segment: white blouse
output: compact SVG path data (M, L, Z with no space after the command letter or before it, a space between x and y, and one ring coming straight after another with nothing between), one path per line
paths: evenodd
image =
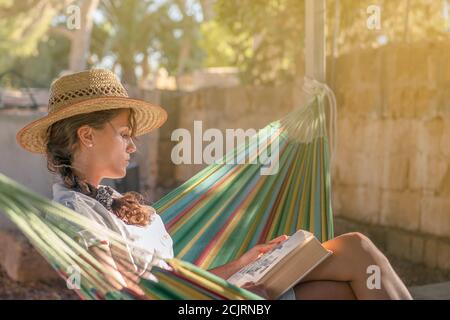
M111 212L106 209L102 204L93 198L76 191L67 188L61 183L55 183L53 186L53 200L66 206L80 214L100 224L113 231L117 232L134 245L128 247L131 260L133 261L139 274L143 274L147 269L149 263L164 268L168 267L166 263L157 257L165 259L173 258L173 242L164 225L159 215L155 213L152 214L149 224L143 227L132 225L128 225ZM99 238L99 236L82 229L78 226L74 226L79 237L79 241L85 248L109 240ZM121 197L120 193L114 190L113 197Z

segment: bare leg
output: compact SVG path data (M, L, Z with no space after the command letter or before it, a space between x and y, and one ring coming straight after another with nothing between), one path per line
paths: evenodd
M298 300L355 300L356 298L352 289L348 282L332 281L310 281L301 283L294 287L295 295Z
M342 235L323 243L324 247L334 252L333 255L326 260L305 277L299 285L304 282L319 280L339 281L348 282L357 299L412 299L412 298L406 287L393 269L388 260L374 244L365 236L359 233L355 232ZM367 284L367 280L371 274L366 270L370 266L377 266L380 271L381 288L370 289Z

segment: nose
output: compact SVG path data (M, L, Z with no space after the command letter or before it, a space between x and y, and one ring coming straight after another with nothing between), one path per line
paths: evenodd
M134 153L136 150L137 149L135 144L132 138L131 139L130 137L129 142L127 146L127 152L130 153Z

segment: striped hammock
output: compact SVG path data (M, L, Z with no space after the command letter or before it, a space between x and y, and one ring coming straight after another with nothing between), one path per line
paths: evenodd
M307 108L294 111L283 119L270 124L250 139L248 144L242 145L203 170L161 199L153 205L160 214L174 241L174 250L177 257L206 269L222 265L240 256L256 244L268 241L282 234L293 234L297 229L310 230L320 241L325 241L333 237L333 228L328 147L322 97L318 96ZM278 154L277 169L273 169L273 174L262 175L265 164L255 160L267 154ZM234 163L241 163L247 160L245 164L228 164L230 159L235 159Z
M282 119L272 123L223 158L201 171L185 183L168 194L153 205L160 214L174 241L175 259L166 260L171 270L151 267L151 277L126 277L130 281L134 281L145 293L145 298L152 299L262 299L249 291L237 287L204 270L224 264L238 257L257 243L265 242L281 234L291 234L300 229L308 230L323 242L333 237L329 151L324 103L325 92L319 91L304 107L294 110ZM98 256L94 256L75 241L77 226L96 234L108 237L118 252L126 252L129 244L117 234L100 226L59 204L39 196L16 182L0 174L0 210L13 221L42 255L68 283L76 283L71 287L84 299L143 299L132 290L116 290L109 279L112 275L102 267L104 262ZM262 174L268 162L259 161L264 155L274 160L268 173ZM48 216L62 217L64 222L54 223ZM126 259L125 255L118 254L114 260ZM230 158L236 160L234 165L229 162Z

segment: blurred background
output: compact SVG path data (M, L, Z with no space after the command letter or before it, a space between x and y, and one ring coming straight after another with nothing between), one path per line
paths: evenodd
M120 77L131 96L161 105L168 111L169 119L161 129L140 139L126 178L119 181L108 181L121 191L134 190L142 192L150 201L154 201L198 172L205 165L173 165L170 156L174 143L169 138L175 128L193 129L193 120L203 120L203 128L261 128L284 115L303 102L302 83L305 71L305 2L299 0L0 0L0 172L50 198L54 178L47 170L43 156L28 154L15 143L16 132L27 123L46 114L49 87L52 81L63 74L98 67L111 69ZM357 230L367 235L386 253L401 277L415 292L416 297L450 297L450 90L450 0L327 0L325 34L327 83L336 94L338 110L338 138L337 153L332 165L333 204L336 234ZM0 215L0 239L4 245L0 249L0 298L55 299L74 297L19 234L14 226Z

